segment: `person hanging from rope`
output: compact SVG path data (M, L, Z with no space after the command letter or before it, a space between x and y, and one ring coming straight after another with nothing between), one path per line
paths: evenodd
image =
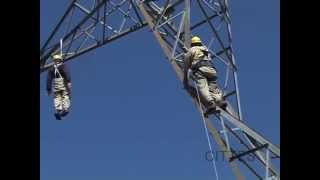
M55 114L54 114L57 120L61 120L61 116L62 117L66 116L69 112L70 107L71 91L71 79L69 70L67 66L63 63L63 59L62 55L58 54L56 54L52 56L52 57L54 64L48 71L47 82L47 90L49 97L52 93L52 87L53 85L54 100Z
M217 72L211 62L211 57L209 51L207 47L203 45L201 40L198 36L194 36L191 40L191 47L185 55L185 59L184 78L183 83L186 90L190 90L191 87L189 86L188 79L189 71L191 71L192 78L195 82L197 91L203 104L206 106L206 110L205 115L213 113L218 113L216 107L218 106L225 110L227 105L227 104L220 89L217 84L217 78L218 80Z

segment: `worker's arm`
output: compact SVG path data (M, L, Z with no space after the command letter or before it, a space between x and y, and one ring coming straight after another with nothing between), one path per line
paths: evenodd
M213 55L211 51L210 53L210 51L206 46L206 52L205 54L211 61L214 57L214 53Z
M62 75L66 81L66 83L71 83L71 78L70 71L67 65L65 64L63 64L61 68L61 71Z
M52 86L53 72L51 67L48 71L47 80L47 86L46 87L48 95L50 95L52 91Z

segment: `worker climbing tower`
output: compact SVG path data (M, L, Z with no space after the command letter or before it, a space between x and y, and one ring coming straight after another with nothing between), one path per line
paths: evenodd
M231 21L229 10L228 0L73 0L60 20L40 50L40 73L44 72L54 64L50 60L50 55L55 53L62 52L65 61L74 60L81 55L144 28L149 28L153 33L163 51L181 83L183 79L184 65L184 56L191 44L190 40L193 35L200 36L213 56L213 62L219 73L219 84L228 103L226 111L218 107L220 113L213 114L208 117L204 115L204 106L201 102L201 98L195 87L187 91L201 115L205 126L210 148L213 140L223 153L229 164L237 180L248 179L248 173L257 179L280 179L280 170L273 165L280 160L280 147L273 144L260 134L248 126L242 116L237 73L238 72L232 44ZM246 156L253 156L257 161L248 161Z

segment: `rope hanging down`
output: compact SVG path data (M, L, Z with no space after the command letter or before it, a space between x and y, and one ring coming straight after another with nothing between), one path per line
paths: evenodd
M196 88L197 93L197 97L201 112L201 115L205 129L207 140L209 147L210 153L212 157L212 163L214 168L216 179L217 180L219 180L217 168L215 162L213 155L213 153L211 143L209 137L208 129L207 128L204 115L202 107L200 100L200 98L198 88L199 87L195 86Z

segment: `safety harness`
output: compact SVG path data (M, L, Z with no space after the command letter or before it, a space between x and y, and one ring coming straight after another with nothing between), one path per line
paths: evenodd
M204 66L208 66L213 67L210 61L208 60L197 60L199 61L195 64L191 66L191 70L194 72L199 70L200 67Z
M204 66L208 66L213 67L213 66L210 61L210 59L204 59L204 56L205 57L209 57L209 52L207 50L201 49L199 50L202 51L203 55L201 58L203 58L203 59L198 59L196 63L197 64L192 65L191 68L192 71L197 71L200 67Z
M63 78L60 72L59 73L59 69L58 69L60 65L61 67L62 63L58 63L60 64L54 64L54 68L55 72L54 70L55 78L58 74L59 77L63 79Z
M200 67L207 66L205 67L209 67L213 68L217 73L217 69L213 66L212 61L208 58L209 59L204 59L205 58L203 57L207 57L209 56L209 52L207 50L199 49L201 50L203 54L202 59L198 59L196 63L191 66L191 69L194 76L196 76L196 74L200 74L204 76L205 76L201 70L200 72ZM215 78L211 78L207 79L210 81L214 81L215 82L217 78L216 77Z

